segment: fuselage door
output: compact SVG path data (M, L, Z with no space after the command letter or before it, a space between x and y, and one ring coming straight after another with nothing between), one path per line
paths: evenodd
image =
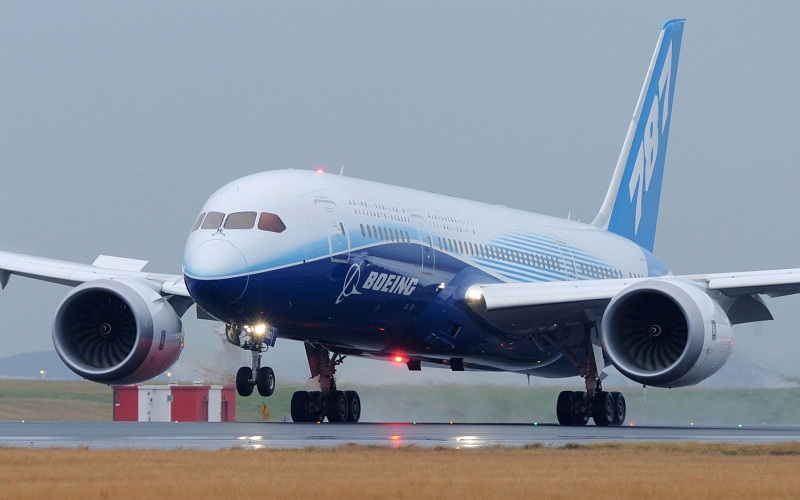
M565 242L557 241L557 245L561 255L561 270L564 274L565 278L569 280L573 280L577 279L577 275L574 262L574 257L572 252Z
M333 201L325 198L315 198L315 203L322 215L323 224L326 229L329 241L329 248L331 261L345 263L349 261L350 244L349 237L338 207Z
M419 237L421 248L421 269L423 274L433 274L435 267L435 254L431 237L427 230L424 218L419 215L412 214L412 219L419 232Z

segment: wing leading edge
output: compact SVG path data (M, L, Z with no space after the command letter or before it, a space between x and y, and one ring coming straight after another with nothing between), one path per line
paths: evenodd
M110 279L122 277L132 277L142 279L158 287L159 294L191 298L181 275L159 274L140 271L147 262L115 257L101 256L91 265L0 251L0 287L5 288L11 276L15 275L74 287L86 282L97 279Z
M481 285L474 285L466 290L464 298L470 308L493 324L509 331L524 331L531 328L542 328L554 323L573 321L593 322L600 317L611 300L628 287L644 281L676 280L691 283L711 293L718 292L728 304L727 308L733 324L773 319L759 296L778 297L800 293L800 268L790 269L648 278L573 281L540 283L497 283ZM535 317L546 316L547 322L539 325Z

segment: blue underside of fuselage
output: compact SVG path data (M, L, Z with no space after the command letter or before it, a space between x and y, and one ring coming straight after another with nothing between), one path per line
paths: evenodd
M255 272L241 276L216 279L185 278L189 292L198 305L220 320L244 325L265 322L277 328L279 337L319 343L344 353L385 358L401 355L431 364L449 365L452 359L462 360L467 369L514 371L548 377L576 376L576 368L556 351L543 352L532 342L492 327L463 304L464 291L472 284L498 282L497 278L449 254L424 248L417 244L386 243L341 254L302 262L284 268ZM432 252L424 265L425 251Z

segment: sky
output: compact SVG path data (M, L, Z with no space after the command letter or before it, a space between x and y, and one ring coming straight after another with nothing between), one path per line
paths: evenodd
M145 259L153 272L180 273L184 240L205 199L224 183L254 172L284 168L344 170L346 175L586 221L592 220L605 194L661 26L668 18L687 17L678 73L655 253L677 274L799 267L797 142L800 77L797 61L799 4L792 2L412 2L2 2L0 21L0 212L0 249L85 263L103 254ZM732 366L758 366L753 376L773 385L800 379L799 297L769 300L777 321L737 328ZM69 288L15 277L0 295L0 357L52 348L50 330L54 311ZM409 373L403 368L373 361L348 360L340 369L342 379L414 381L511 380L481 374ZM212 365L218 357L247 360L247 352L220 347L213 323L195 320L185 317L186 347L180 364ZM309 370L300 343L280 342L265 357L281 377L302 380Z

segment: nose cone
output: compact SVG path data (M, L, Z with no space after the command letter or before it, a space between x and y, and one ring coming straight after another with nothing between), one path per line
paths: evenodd
M206 309L211 309L231 305L243 296L247 288L249 278L247 274L247 263L242 253L231 242L221 239L216 239L203 242L193 249L185 251L183 266L188 290L195 301Z

